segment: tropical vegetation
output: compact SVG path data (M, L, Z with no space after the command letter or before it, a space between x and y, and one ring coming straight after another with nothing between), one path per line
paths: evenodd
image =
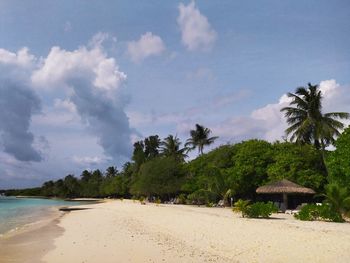
M224 144L205 152L205 148L213 144L218 137L211 135L211 129L196 123L184 145L178 137L171 134L162 139L159 135L152 135L134 143L133 152L130 162L126 162L122 167L108 167L105 171L97 170L85 170L77 177L71 174L61 179L45 182L41 187L26 189L2 191L9 195L30 195L66 198L83 197L142 198L180 203L212 206L220 201L224 205L228 206L231 202L235 202L235 209L250 217L268 217L276 208L269 203L253 203L259 199L255 191L257 187L276 180L288 179L300 185L314 189L319 195L319 200L325 201L321 207L312 206L303 209L298 215L300 219L307 218L314 220L322 218L333 221L337 220L337 216L343 218L349 213L350 179L350 127L343 131L344 125L339 119L349 118L349 114L344 112L322 113L322 94L317 86L309 84L307 88L298 88L295 93L288 93L291 99L290 106L282 109L290 126L286 131L290 140L271 142L263 140L253 139L231 144ZM187 160L188 151L198 149L198 157ZM326 147L332 144L336 150L328 151Z

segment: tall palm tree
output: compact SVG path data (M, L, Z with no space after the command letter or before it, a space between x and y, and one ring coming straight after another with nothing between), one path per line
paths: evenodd
M291 135L290 140L300 143L313 144L318 149L324 150L326 146L333 143L335 140L335 136L339 135L341 130L344 128L344 124L336 119L349 119L349 113L343 112L322 113L322 95L317 85L312 85L309 83L307 88L303 87L297 88L295 94L289 92L287 96L293 99L290 103L291 106L282 108L281 111L285 113L285 117L287 118L287 123L291 126L286 129L286 135Z
M190 134L191 138L187 139L187 141L185 145L186 148L187 146L189 150L194 150L192 149L198 148L199 155L203 154L203 150L204 146L207 146L213 143L219 137L209 137L211 130L202 126L198 124L196 124L196 126L195 130L190 130Z
M186 154L187 148L188 147L181 148L180 149L181 145L180 139L176 136L170 135L167 137L160 143L161 147L161 153L166 156L168 157L172 156L179 160L183 161L187 156Z

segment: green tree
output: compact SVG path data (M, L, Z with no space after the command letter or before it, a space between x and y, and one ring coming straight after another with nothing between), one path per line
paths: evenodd
M241 197L251 198L255 196L255 191L257 187L267 182L268 178L268 172L267 174L268 167L273 161L273 152L271 143L261 140L248 140L234 145L234 154L232 158L233 165L227 170L228 180L234 192Z
M333 152L329 152L327 159L327 164L329 172L329 181L342 185L346 186L350 192L350 127L348 127L337 139L335 143L336 148Z
M148 137L144 139L145 149L145 154L148 160L157 157L159 154L159 149L161 141L158 135L153 135Z
M167 137L160 143L161 147L161 152L164 156L169 157L173 157L178 160L181 161L185 161L183 160L187 157L186 153L187 149L186 147L182 148L181 149L181 144L180 139L176 136L170 135Z
M137 168L138 168L142 165L141 164L145 162L146 158L146 156L144 144L142 140L134 143L134 148L133 152L132 159L135 163Z
M72 175L68 175L64 178L63 185L64 183L65 193L65 198L69 198L78 197L79 195L80 190L80 186L77 178Z
M131 193L135 195L142 195L151 196L155 195L164 198L168 198L173 195L179 191L184 178L184 174L182 166L179 162L172 157L158 157L144 163L140 168L138 175L137 180L135 180L131 188Z
M185 147L190 147L187 149L192 150L193 150L198 147L198 152L200 156L201 154L202 156L204 147L207 146L211 145L218 137L209 137L211 133L210 129L205 127L198 124L196 124L196 126L194 130L190 130L190 136L191 136L187 141L185 145Z
M111 166L107 168L105 174L106 177L109 178L107 177L112 177L117 176L118 172L117 168L115 166Z
M185 182L182 186L182 190L188 193L194 193L194 197L198 196L215 199L205 200L209 202L217 201L221 198L227 204L229 197L234 194L233 187L229 180L230 179L227 172L233 165L234 146L230 145L223 145L205 154L200 155L195 159L186 164L187 177Z
M321 156L314 146L310 145L303 145L287 142L279 143L281 142L275 142L272 147L273 152L272 155L273 162L268 167L267 172L269 181L275 181L283 179L288 179L299 184L313 189L319 191L323 189L323 186L326 182L325 172L323 168Z
M303 87L297 88L295 94L291 93L287 94L292 100L290 103L291 106L282 108L281 111L285 113L285 117L287 118L287 122L290 126L286 130L286 135L291 135L290 139L299 143L305 144L313 144L318 149L324 150L326 146L334 142L334 138L340 134L340 130L344 128L344 124L336 119L345 119L349 118L349 113L342 112L322 113L322 94L317 85L312 85L309 83L307 88Z

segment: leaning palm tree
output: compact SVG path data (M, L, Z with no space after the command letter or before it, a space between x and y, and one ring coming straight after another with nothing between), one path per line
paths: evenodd
M174 157L179 160L183 161L187 156L186 153L187 149L186 147L182 148L181 149L181 144L180 139L176 136L170 135L167 137L160 143L161 147L161 153L165 156L170 157L170 156Z
M203 150L204 146L207 146L213 143L219 137L209 137L211 130L202 126L198 124L196 124L196 126L195 130L190 130L190 134L191 138L187 139L187 141L185 145L186 148L187 146L189 150L194 150L192 149L198 148L198 152L200 155L203 154Z
M289 92L287 96L293 99L290 103L291 106L282 108L281 111L285 113L285 117L287 118L287 122L290 126L286 130L287 136L291 135L290 140L298 143L307 144L313 144L316 148L324 151L325 147L331 144L335 141L335 137L339 135L341 130L344 128L344 124L336 119L349 119L349 113L343 112L322 113L322 95L317 85L312 85L309 83L307 88L303 87L297 88L295 94Z

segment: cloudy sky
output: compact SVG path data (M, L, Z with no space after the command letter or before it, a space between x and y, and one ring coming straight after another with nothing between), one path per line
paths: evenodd
M120 166L131 157L133 141L155 133L163 137L175 133L184 141L188 136L189 130L199 123L208 127L220 138L215 145L252 138L259 138L271 141L281 139L284 134L285 124L279 109L289 103L285 94L309 82L320 85L324 95L324 111L350 111L350 2L321 0L295 1L270 0L266 1L164 1L160 0L136 1L30 0L26 1L0 0L0 188L36 186L48 180L60 178L70 173L78 175L82 169L104 169L110 165Z

